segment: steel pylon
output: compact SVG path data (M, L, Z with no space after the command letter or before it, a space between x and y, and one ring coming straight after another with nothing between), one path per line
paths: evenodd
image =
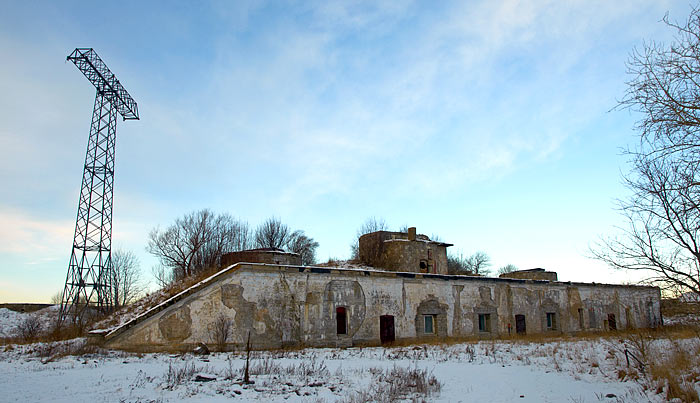
M137 105L93 49L77 48L66 58L76 65L97 89L94 106L81 185L73 245L60 309L59 322L71 315L74 321L80 321L91 307L103 313L108 312L114 305L112 287L112 281L114 273L111 257L111 248L115 147L116 135L117 113L121 114L124 120L131 119L139 119Z

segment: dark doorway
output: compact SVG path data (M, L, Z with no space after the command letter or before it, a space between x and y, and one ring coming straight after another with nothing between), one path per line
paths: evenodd
M338 335L343 334L341 335L347 334L347 317L346 308L344 307L337 307L336 310L337 332Z
M523 315L515 315L516 327L516 333L519 334L525 334L526 332L526 323L525 316Z
M394 316L390 315L381 315L380 318L380 337L381 343L390 343L395 341Z
M608 324L609 330L616 330L616 321L615 314L608 314Z

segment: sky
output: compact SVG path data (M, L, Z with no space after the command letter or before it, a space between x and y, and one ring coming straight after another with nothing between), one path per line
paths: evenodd
M166 226L184 214L204 208L238 217L253 226L272 216L318 240L317 260L348 258L355 233L368 217L383 218L393 230L406 225L455 245L447 251L465 256L481 250L490 255L494 269L511 263L521 269L540 267L558 272L560 280L619 283L639 280L639 274L616 271L591 258L589 249L624 223L614 201L627 195L620 176L630 168L621 150L636 143L635 112L613 109L626 90L626 62L632 50L651 40L668 43L673 35L660 20L667 11L672 20L685 20L691 7L686 1L390 1L317 2L285 1L140 2L4 1L0 18L0 204L0 302L46 302L64 286L71 250L79 192L95 89L65 57L76 47L93 47L138 103L141 121L118 121L117 135L112 245L137 253L146 281L157 261L145 251L150 230Z

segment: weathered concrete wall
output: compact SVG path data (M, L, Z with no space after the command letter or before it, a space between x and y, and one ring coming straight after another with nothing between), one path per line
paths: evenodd
M241 262L254 263L261 263L283 265L301 265L301 256L296 253L284 252L283 250L265 249L255 249L251 250L247 250L227 253L223 255L221 259L223 268L224 267Z
M452 244L431 241L426 235L416 234L409 239L409 233L378 231L361 236L359 240L359 256L361 261L370 266L392 271L399 271L421 273L447 274L447 257L446 248ZM415 233L415 228L410 229Z
M380 340L380 315L394 316L396 340L425 340L439 338L494 337L516 331L515 315L524 315L525 333L568 332L604 328L613 314L617 329L655 326L660 321L660 293L658 288L624 286L540 282L536 281L384 272L371 270L312 268L241 264L199 290L122 331L118 330L105 339L107 347L138 351L173 350L189 348L199 342L212 343L210 328L221 313L233 321L231 345L244 346L249 331L253 348L274 348L291 345L306 346L347 346L355 344L378 344ZM337 310L341 306L347 313L346 334L338 334ZM426 333L426 319L432 322L432 333ZM486 329L479 330L480 314Z
M383 259L383 268L395 271L408 271L420 273L447 274L447 262L446 247L436 243L424 241L411 241L400 239L388 240L384 242Z

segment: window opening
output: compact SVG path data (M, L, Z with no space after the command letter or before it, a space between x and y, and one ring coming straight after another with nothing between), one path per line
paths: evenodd
M616 323L616 319L615 314L611 314L608 314L608 329L611 330L616 330L617 328Z
M578 311L578 315L579 327L582 331L584 328L584 320L583 309L579 308Z
M479 331L482 332L491 332L490 314L479 314Z
M554 313L547 313L546 315L547 325L547 329L550 330L555 330L557 329L556 318L556 314Z

